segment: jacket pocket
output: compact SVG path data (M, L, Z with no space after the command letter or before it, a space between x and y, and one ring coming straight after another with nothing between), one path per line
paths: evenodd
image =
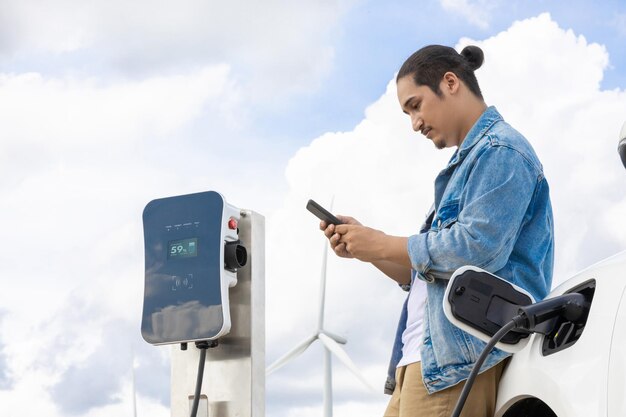
M442 229L447 228L457 221L459 213L459 199L455 200L452 200L444 203L438 210L434 220L433 221L433 228Z

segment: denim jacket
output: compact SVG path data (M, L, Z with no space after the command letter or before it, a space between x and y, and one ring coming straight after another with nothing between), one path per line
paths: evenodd
M553 221L548 185L543 173L543 168L531 146L524 137L505 122L494 107L489 107L476 122L445 168L435 179L435 205L420 233L409 237L408 250L413 270L413 279L421 279L428 283L423 329L423 343L421 347L422 375L425 386L429 393L437 392L467 379L485 343L457 328L448 321L443 312L443 296L450 276L458 268L465 265L473 265L493 273L527 290L537 301L545 297L550 290L553 268ZM390 393L395 385L395 369L402 355L402 334L406 326L407 306L405 301L396 335L385 392ZM495 365L509 355L494 348L481 368L481 372Z

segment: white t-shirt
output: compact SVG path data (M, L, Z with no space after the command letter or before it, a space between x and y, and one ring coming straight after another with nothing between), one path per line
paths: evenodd
M426 283L418 278L414 279L410 290L407 307L407 325L402 335L403 346L401 359L397 366L404 366L421 360L420 351L423 338L423 322L426 298Z

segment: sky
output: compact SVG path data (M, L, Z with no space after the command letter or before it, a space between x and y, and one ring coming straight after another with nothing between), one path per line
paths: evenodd
M543 164L551 190L556 236L555 285L599 260L626 249L626 176L616 151L619 130L626 119L626 6L625 2L488 0L252 2L191 0L81 1L0 0L0 211L4 216L0 260L0 403L5 416L132 416L132 368L136 375L138 415L169 416L169 347L153 347L142 340L139 329L143 295L143 208L151 199L208 190L220 191L230 203L266 216L266 356L268 365L315 330L321 256L325 244L314 217L303 208L310 197L327 206L334 197L334 211L391 234L408 236L416 231L433 199L433 180L454 150L437 151L429 141L412 131L396 100L394 75L406 57L425 44L438 43L460 48L471 43L483 47L486 62L476 74L486 100L531 142ZM327 329L349 339L345 349L370 382L382 390L395 327L405 293L369 265L329 256L326 321ZM266 379L268 417L320 416L322 389L322 348L317 345ZM340 363L334 363L335 416L382 415L388 397L369 393Z

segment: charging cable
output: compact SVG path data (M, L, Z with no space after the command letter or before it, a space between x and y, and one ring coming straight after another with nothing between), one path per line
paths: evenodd
M451 416L452 417L459 417L474 382L479 372L482 365L490 352L495 345L510 331L517 328L519 322L525 319L521 315L517 315L508 323L503 326L490 340L482 351L473 368L465 384Z
M195 344L198 349L200 349L200 357L198 367L196 386L194 394L194 398L191 412L190 417L196 417L199 404L201 390L203 378L204 369L206 358L207 349L215 347L218 345L217 340L212 341L206 341L196 342Z
M196 417L199 404L199 400L203 378L204 366L206 358L206 347L200 349L200 358L198 368L198 372L195 391L194 396L193 404L190 416L192 417Z

